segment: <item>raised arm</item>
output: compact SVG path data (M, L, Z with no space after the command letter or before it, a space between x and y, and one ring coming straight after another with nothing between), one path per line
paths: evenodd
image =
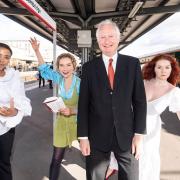
M39 42L35 39L37 38L30 38L29 42L30 42L33 49L35 53L38 60L39 65L41 65L45 63L45 62L41 54L39 49L40 43L37 43Z

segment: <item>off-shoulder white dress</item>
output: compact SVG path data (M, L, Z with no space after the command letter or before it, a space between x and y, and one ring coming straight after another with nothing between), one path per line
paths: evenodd
M180 90L177 86L170 91L166 94L157 99L154 100L147 103L147 117L146 121L147 125L146 124L147 131L147 135L144 136L143 145L143 151L139 161L139 180L160 180L160 151L159 153L160 145L160 141L161 125L162 123L160 115L167 107L169 107L169 111L174 112L174 113L180 111Z
M147 102L147 112L146 123L147 135L144 136L143 144L142 153L139 160L139 180L160 180L160 141L161 125L162 123L160 115L168 106L170 111L175 113L179 111L180 111L180 90L177 86L170 91L166 94L157 99L154 100L150 102ZM116 161L113 153L111 153L111 158L109 168L114 169L118 169L117 161Z

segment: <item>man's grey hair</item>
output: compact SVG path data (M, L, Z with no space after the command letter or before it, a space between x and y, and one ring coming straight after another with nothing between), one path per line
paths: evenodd
M96 37L98 40L100 29L101 27L105 25L112 25L114 28L117 34L119 39L120 39L120 32L119 28L116 23L109 19L108 19L101 21L97 26Z

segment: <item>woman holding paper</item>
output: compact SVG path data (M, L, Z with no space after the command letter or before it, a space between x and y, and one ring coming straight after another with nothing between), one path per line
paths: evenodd
M10 61L12 55L12 51L10 47L6 44L2 43L0 43L0 180L12 180L11 161L11 156L13 144L15 133L15 127L21 122L23 117L26 116L30 116L31 114L31 109L30 100L26 97L24 89L24 85L21 81L19 71L18 71L13 68L9 68L8 65Z
M64 157L64 153L67 148L71 146L73 140L77 140L77 126L76 119L78 99L79 93L80 79L74 74L76 67L76 62L75 57L68 53L64 53L58 56L56 63L58 71L54 71L50 66L45 63L39 49L39 44L35 38L30 38L30 42L34 50L38 60L39 64L39 69L42 76L43 77L48 80L52 80L54 83L58 84L58 96L62 98L65 104L66 108L59 109L59 113L57 113L57 118L55 122L54 128L54 132L53 143L54 148L52 160L50 167L49 178L51 180L57 180L59 175L59 168L63 158Z

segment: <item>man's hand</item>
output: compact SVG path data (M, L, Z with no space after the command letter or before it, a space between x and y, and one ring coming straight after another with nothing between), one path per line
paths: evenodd
M10 107L9 108L7 107L1 107L0 110L0 115L7 117L9 117L16 116L18 112L18 110L14 108L14 100L12 97L10 100Z
M138 160L140 156L142 149L143 135L135 134L132 141L132 154L134 154L135 158Z
M80 139L80 148L83 155L86 156L90 155L90 144L88 139Z

